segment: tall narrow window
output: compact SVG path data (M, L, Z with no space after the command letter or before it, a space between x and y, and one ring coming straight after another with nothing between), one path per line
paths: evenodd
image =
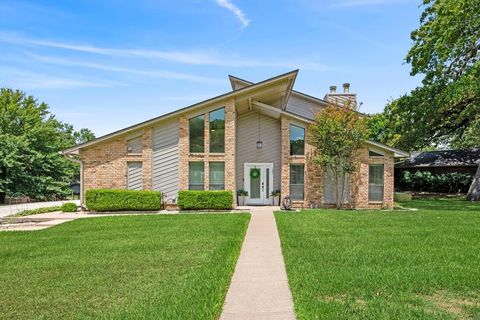
M210 162L209 165L209 189L212 190L224 190L225 188L225 163L223 162Z
M196 117L189 119L189 136L190 152L194 152L203 153L204 151L204 137L205 121L204 114Z
M143 189L142 178L142 162L127 162L127 189L132 190L141 190Z
M290 198L293 200L304 200L304 165L302 164L291 164L290 167Z
M290 125L290 155L304 155L305 143L305 129L301 127L294 125Z
M204 162L189 162L189 190L204 190Z
M217 110L210 112L209 116L210 132L210 152L215 153L225 153L225 107Z
M369 164L369 201L374 202L379 202L383 201L384 187L384 164Z

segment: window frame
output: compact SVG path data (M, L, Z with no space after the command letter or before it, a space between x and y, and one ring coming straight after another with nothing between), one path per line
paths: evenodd
M225 190L225 162L223 161L210 161L209 164L209 190ZM212 163L213 165L217 165L219 164L223 165L223 183L221 184L215 183L214 185L212 182L212 172L214 172L214 170L212 170ZM216 188L216 186L220 186L220 188Z
M199 114L201 115L194 116L188 119L188 129L189 135L188 133L189 139L189 152L192 153L205 153L205 114ZM192 145L193 147L192 140L192 120L196 119L198 118L202 118L202 124L203 124L201 132L201 137L203 142L201 145L201 151L199 150L192 150ZM200 138L200 136L195 136L194 138Z
M188 166L188 190L205 190L205 162L201 161L189 161ZM191 182L192 168L192 164L201 164L202 166L203 171L202 172L202 182L201 184L199 183L192 184ZM198 186L198 188L192 188L192 186Z
M293 201L304 201L305 199L305 164L301 163L293 163L289 165L289 181L290 199ZM302 179L302 183L292 183L292 167L302 167L302 173L303 171ZM302 198L297 198L292 195L292 186L302 186Z
M382 203L384 198L385 192L385 165L382 163L371 163L369 164L368 185L368 202L371 203ZM372 178L371 169L374 167L380 167L383 169L381 170L382 176L382 183L380 184L375 183L371 182L371 176ZM371 187L380 187L381 185L381 199L372 199L373 192L372 194L371 190Z
M226 111L224 105L223 107L213 110L208 113L209 125L209 153L224 154L225 152L225 129L226 131L225 125L225 121ZM212 125L213 121L211 120L211 116L213 112L221 111L219 110L223 110L223 147L222 151L212 151L212 144L213 146L212 139L213 136L212 131Z
M292 123L290 123L289 126L289 140L290 156L305 156L305 141L306 131L305 127ZM294 154L293 152L292 143L292 128L294 127L303 130L303 144L302 153L298 154Z

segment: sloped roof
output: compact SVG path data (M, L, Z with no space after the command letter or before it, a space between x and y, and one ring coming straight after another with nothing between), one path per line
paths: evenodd
M112 138L116 136L137 130L169 118L177 116L185 112L206 106L213 103L232 97L235 97L242 94L247 94L252 91L265 86L285 80L289 80L292 84L298 73L298 69L297 69L265 80L257 83L251 84L242 88L237 89L194 104L154 118L145 121L114 132L84 143L76 145L70 148L64 150L60 153L67 154L74 154L78 153L79 149L93 145ZM291 84L287 90L291 91Z
M427 167L438 167L461 166L478 166L480 163L480 147L471 149L455 150L427 151L421 152L412 152L410 158L406 159L402 164L397 165L397 167L402 168Z

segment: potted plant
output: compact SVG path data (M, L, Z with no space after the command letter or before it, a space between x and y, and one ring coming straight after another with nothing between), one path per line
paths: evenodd
M271 195L273 199L273 205L275 206L279 206L280 194L280 190L275 190L271 192Z
M237 201L240 206L243 206L245 202L245 197L248 196L248 191L247 191L243 189L239 189L238 191L237 189Z

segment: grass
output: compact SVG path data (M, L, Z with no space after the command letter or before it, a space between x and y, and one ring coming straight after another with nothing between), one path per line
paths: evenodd
M249 219L248 214L210 214L206 215L167 215L123 216L80 219L44 230L32 232L0 232L0 319L194 319L215 319L219 316L246 230Z
M417 207L419 211L354 211L314 210L297 213L275 213L288 275L298 319L480 319L480 205L456 199L423 199L401 204L408 207Z

